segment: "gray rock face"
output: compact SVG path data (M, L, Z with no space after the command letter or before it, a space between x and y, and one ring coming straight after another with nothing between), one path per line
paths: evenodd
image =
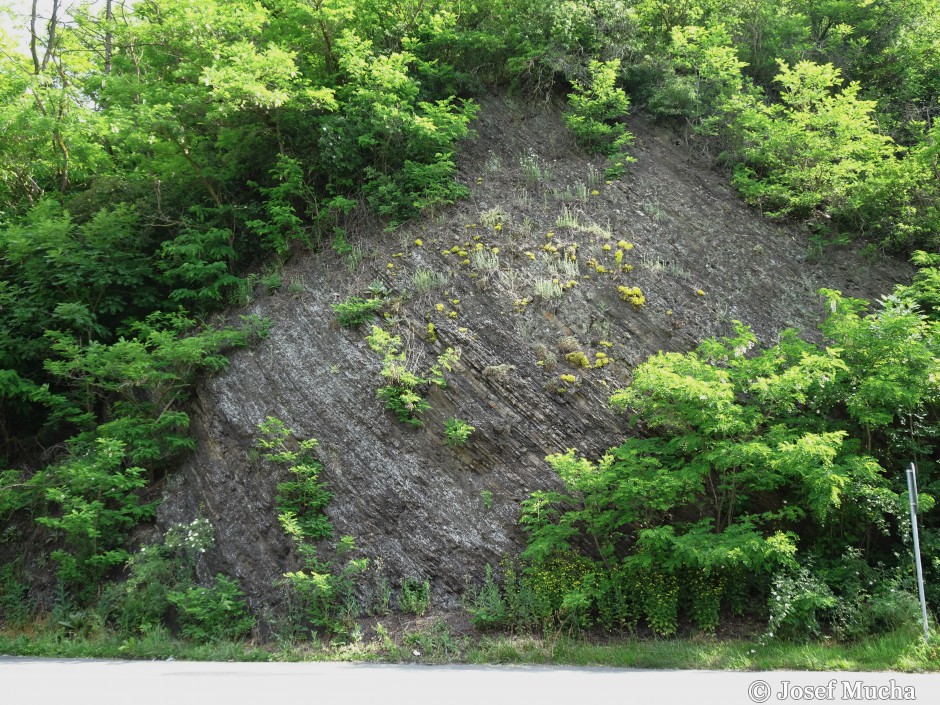
M531 112L506 100L494 100L483 106L475 140L462 155L461 171L474 196L448 210L390 234L363 215L347 227L349 239L364 257L341 257L329 251L298 257L282 273L287 287L271 297L261 293L248 310L273 320L272 334L259 345L233 354L228 370L201 383L191 415L199 449L169 481L159 516L162 527L204 515L215 526L217 543L202 569L237 576L257 609L280 602L279 577L300 566L296 552L276 520L275 491L285 474L251 457L260 421L278 416L300 438L318 438L325 481L335 495L328 512L338 536L349 534L394 588L406 577L430 578L434 603L453 606L466 586L504 555L517 555L525 540L517 523L520 503L535 489L559 486L543 457L573 446L595 457L630 433L627 420L608 409L608 396L629 381L631 368L657 350L688 350L701 339L730 332L732 319L749 323L764 342L773 342L781 329L794 326L812 337L822 314L815 292L822 285L872 299L910 275L906 266L890 261L871 262L841 250L836 263L807 261L807 235L769 222L742 204L723 176L696 162L670 132L636 123L636 162L622 182L604 183L601 163L581 156L552 108ZM432 407L417 430L398 422L376 398L382 364L363 339L369 328L337 328L330 304L360 294L377 278L391 291L384 327L402 336L415 369L423 369L446 347L460 348L461 360L444 389L432 388L427 397ZM454 449L444 443L443 425L454 416L477 428L465 447ZM593 362L601 352L615 361L601 368L583 369L564 360L575 349ZM617 286L640 287L647 301L639 308L623 300ZM538 284L557 278L563 290L559 297L540 297ZM499 260L495 268L471 253L479 245ZM426 269L439 279L428 288L414 274ZM576 261L562 267L559 260L576 245ZM381 576L375 568L366 576L364 591ZM620 240L634 245L615 260Z

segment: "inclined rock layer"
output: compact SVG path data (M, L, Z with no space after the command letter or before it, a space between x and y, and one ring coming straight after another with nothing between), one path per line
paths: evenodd
M301 566L295 550L278 523L274 492L287 473L259 460L252 450L265 417L277 416L300 438L318 438L324 480L335 495L328 512L337 536L351 535L372 566L363 580L362 597L384 579L394 589L406 578L430 579L434 604L455 604L468 582L481 579L486 565L520 553L525 537L517 524L521 503L533 490L559 486L544 456L573 447L595 457L630 433L628 419L609 410L608 395L629 381L631 368L658 350L686 351L706 337L730 333L733 319L750 323L763 342L774 342L781 329L794 326L811 338L823 313L815 291L824 286L873 299L910 274L905 265L839 250L833 263L803 232L766 221L742 203L725 178L698 161L681 139L668 130L634 122L636 162L621 181L605 183L602 162L581 155L552 106L535 108L495 98L482 108L473 140L460 157L461 177L473 194L468 200L390 233L363 214L346 226L353 253L323 251L298 257L283 270L283 288L272 296L260 291L246 311L272 320L271 335L255 347L233 353L228 370L201 382L191 414L199 449L169 480L159 515L161 527L205 516L216 529L216 545L201 568L206 575L219 571L238 577L256 609L275 608L281 599L280 576ZM389 289L383 325L403 339L415 369L424 369L446 346L461 350L461 361L443 389L431 387L423 427L413 429L396 420L375 397L382 383L380 360L364 340L369 327L340 328L330 305L364 292L375 281ZM477 429L462 449L445 445L443 424L456 416ZM590 371L568 363L566 353L580 350L593 362L601 352L615 361ZM624 300L618 287L639 287L646 299L641 307ZM560 265L566 251L576 251L576 264ZM555 278L562 288L558 297L549 283Z

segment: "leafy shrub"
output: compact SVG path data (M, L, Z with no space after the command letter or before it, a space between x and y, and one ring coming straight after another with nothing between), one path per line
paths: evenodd
M306 570L285 573L283 582L289 589L289 599L294 600L307 623L314 628L324 630L334 635L341 636L348 634L354 626L354 620L359 616L360 610L355 594L355 577L365 571L368 565L367 559L351 559L342 564L319 562L308 552Z
M224 639L238 639L248 634L254 625L254 620L248 611L243 594L237 582L218 573L211 587L191 587L183 591L172 591L167 594L168 601L177 607L182 634L187 637L199 641L216 641Z
M438 659L447 662L452 661L460 652L461 643L467 639L456 639L450 632L447 622L442 619L436 619L432 625L413 632L406 633L403 639L404 643L415 648L421 656L430 659Z
M421 426L420 416L432 407L430 403L411 388L398 385L388 385L378 389L377 396L384 404L386 409L392 412L399 421L414 426Z
M318 478L323 466L313 454L318 444L315 439L292 441L293 432L278 418L268 417L259 426L260 436L255 445L265 461L287 468L293 478L278 484L276 503L280 525L294 543L303 563L303 570L285 573L281 585L286 588L290 634L304 633L310 627L324 630L336 636L348 635L361 611L355 593L355 577L368 569L368 559L352 557L357 549L353 537L344 535L333 545L334 559L322 559L317 544L333 535L333 526L324 512L333 495Z
M617 72L620 66L619 59L606 62L591 61L588 70L590 77L589 81L575 84L573 93L569 94L569 111L564 114L565 123L578 139L582 146L590 152L609 155L617 151L633 138L620 121L628 114L629 100L625 92L616 86Z
M28 597L28 585L18 579L13 563L0 566L0 617L6 626L15 626L27 622L33 613L34 608Z
M410 369L406 353L403 349L400 337L392 335L378 326L373 326L367 341L372 350L382 355L382 376L389 380L391 384L381 387L377 392L378 398L383 401L386 408L394 413L399 420L410 425L417 426L421 424L420 415L429 409L430 405L419 392L422 388L432 384L441 387L446 386L444 371L452 371L454 365L459 358L459 352L448 347L427 370L422 377Z
M625 164L635 160L626 154L626 150L632 143L634 138L623 122L629 107L629 100L624 90L616 86L617 74L620 67L620 59L605 62L591 61L588 68L590 79L585 83L575 83L574 92L568 95L569 109L563 116L566 125L572 130L582 147L590 153L602 154L610 158L611 163L607 171L607 178L619 178L624 172Z
M464 445L472 433L477 429L465 421L455 418L450 418L445 425L445 433L447 440L447 444L452 447L455 447Z
M286 467L293 477L277 484L276 506L281 523L296 528L305 540L314 541L332 536L332 527L324 512L333 496L319 478L322 466L314 454L319 442L315 439L306 439L298 442L296 451L289 449L291 432L281 420L274 417L267 417L259 426L260 437L256 442L256 447L267 461Z
M800 567L796 570L779 574L773 580L768 607L769 615L767 637L796 640L806 640L820 635L822 631L822 623L837 604L837 600L827 585L814 575L805 567Z
M430 599L431 591L430 582L427 578L423 581L413 577L404 579L399 596L399 608L401 611L417 615L424 615L428 610L430 606Z
M879 199L875 193L886 185L889 172L896 170L896 148L892 140L880 132L874 117L875 102L859 99L860 85L853 83L843 87L839 69L804 61L790 67L781 62L777 80L782 87L781 102L769 106L756 101L741 111L734 126L741 142L742 163L736 167L734 181L750 202L759 204L770 214L791 214L808 218L818 210L851 220L865 199Z
M197 519L190 523L173 525L167 531L161 542L144 546L127 560L128 576L123 582L107 585L96 607L100 614L125 634L140 634L157 627L166 619L171 603L168 595L173 591L184 592L193 587L196 576L196 562L199 556L211 548L214 542L212 527L206 519Z
M901 287L874 312L866 314L867 304L824 289L832 313L821 327L828 343L822 348L785 333L777 345L755 352L755 336L740 323L732 337L706 341L690 354L659 353L635 369L631 386L612 395L612 406L629 410L640 433L594 462L570 450L546 458L566 486L562 492L537 491L524 503L521 521L529 533L526 576L554 620L628 622L639 617L660 634L673 634L684 615L705 631L715 631L723 605L742 614L742 575L750 595L769 595L770 634L797 639L829 632L851 639L873 631L877 624L903 624L906 600L891 592L897 584L889 567L899 560L893 552L872 546L865 555L848 549L877 534L884 545L898 545L897 526L903 526L902 481L888 469L910 454L911 433L917 433L919 453L939 442L936 428L916 422L935 404L935 383L929 380L940 365L934 325L914 308L914 300L932 301L937 279L933 270L921 270L911 287ZM924 466L923 488L935 482L932 465ZM933 498L921 495L922 513L934 509ZM818 568L798 559L797 542ZM632 603L621 596L631 591L638 597Z
M377 315L384 303L381 298L374 298L364 299L357 297L351 297L345 301L331 305L339 324L344 327L356 326L371 320Z

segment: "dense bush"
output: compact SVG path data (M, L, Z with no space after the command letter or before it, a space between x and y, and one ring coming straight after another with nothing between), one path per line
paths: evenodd
M777 345L758 351L751 331L740 324L734 337L706 341L690 354L660 353L636 368L631 386L612 395L611 404L630 411L640 433L593 462L570 451L547 458L566 486L564 492L537 491L524 505L522 521L530 533L527 575L564 578L554 592L533 582L534 591L550 601L556 619L646 624L661 635L674 633L683 614L704 631L715 630L724 608L734 609L736 584L768 599L769 633L800 638L830 631L852 638L912 618L909 601L898 588L910 562L899 558L906 530L903 468L915 450L921 459L921 504L929 527L935 523L933 494L938 483L932 459L938 434L934 424L940 354L936 323L918 311L918 298L930 298L936 271L924 269L911 287L902 287L877 310L867 314L867 303L824 290L832 312L823 326L827 347L819 347L786 333ZM867 584L850 576L869 575Z

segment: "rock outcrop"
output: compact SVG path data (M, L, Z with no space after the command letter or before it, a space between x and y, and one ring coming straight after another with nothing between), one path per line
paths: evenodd
M609 410L608 395L629 381L631 368L657 350L688 350L703 338L729 333L733 319L748 322L763 341L773 342L781 329L794 326L812 338L823 313L815 293L822 285L872 299L910 275L906 266L889 260L870 261L843 249L831 264L802 231L769 222L743 204L724 177L700 162L673 132L634 122L636 160L623 180L606 184L601 162L580 154L553 107L533 109L503 98L484 104L473 140L461 156L461 172L472 198L390 233L364 215L346 228L353 251L340 256L327 248L294 260L283 270L284 287L274 295L259 294L247 310L272 320L271 335L259 345L233 354L227 371L201 382L191 415L199 449L168 482L159 518L164 526L203 515L215 526L217 543L203 570L220 570L239 578L255 606L278 603L277 578L298 566L296 553L276 520L275 489L284 476L251 456L259 421L276 415L300 437L319 439L324 481L336 495L328 511L337 535L354 535L359 548L394 586L407 577L430 578L434 603L454 604L469 580L479 580L486 564L517 553L525 542L517 522L520 504L534 489L558 486L543 457L573 446L596 456L629 433L628 419ZM419 429L403 425L376 400L381 362L364 341L369 327L338 328L330 305L363 292L377 279L389 290L384 326L403 337L412 363L421 368L446 347L460 348L461 358L446 387L429 391L431 407ZM451 416L466 420L477 429L462 449L446 446L442 427ZM579 350L592 364L606 355L614 362L587 370L564 359ZM623 297L618 287L639 287L646 301L638 306Z

